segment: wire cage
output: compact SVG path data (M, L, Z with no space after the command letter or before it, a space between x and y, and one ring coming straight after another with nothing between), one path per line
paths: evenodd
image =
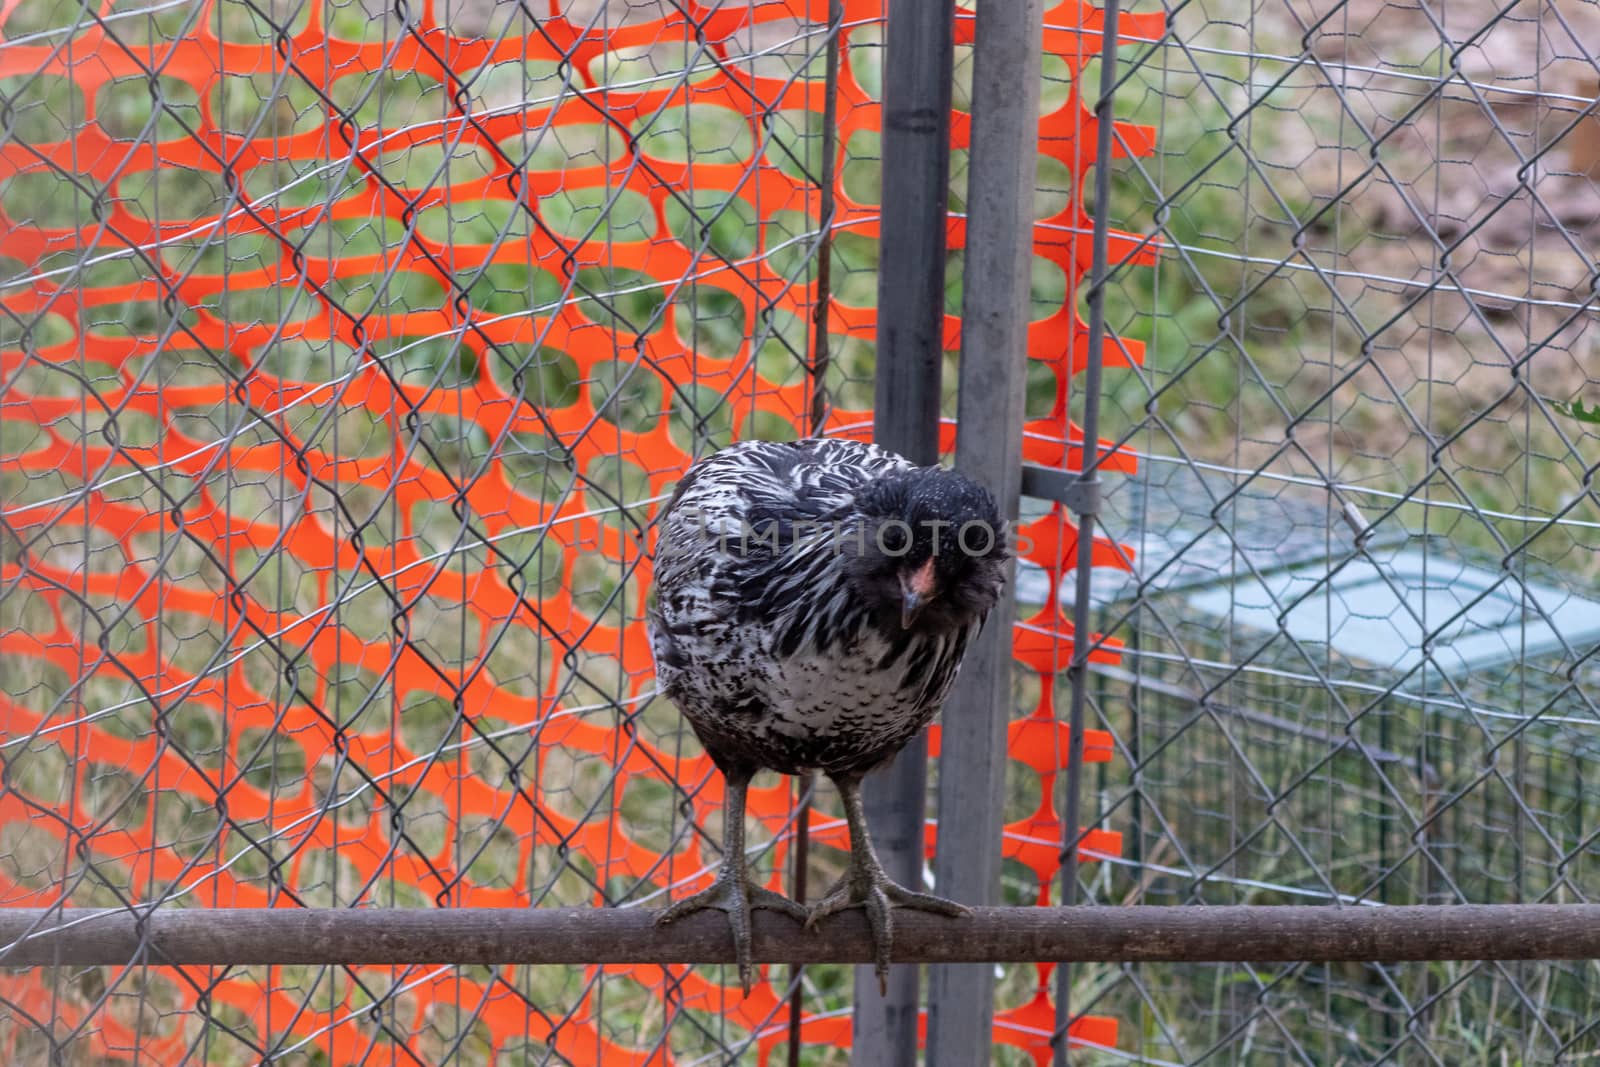
M1098 667L1090 690L1129 757L1104 763L1096 784L1104 818L1123 833L1124 850L1091 885L1094 899L1168 905L1338 903L1348 905L1561 902L1589 900L1595 888L1591 848L1595 748L1588 700L1600 675L1580 654L1600 641L1600 602L1558 572L1529 566L1515 594L1504 591L1497 560L1433 537L1363 530L1360 539L1326 508L1287 493L1240 491L1219 523L1195 502L1213 499L1223 481L1172 468L1113 490L1102 516L1110 528L1138 519L1142 565L1135 574L1097 581L1095 616L1108 632L1130 633L1121 665ZM1208 964L1137 968L1128 990L1100 989L1095 1010L1120 1018L1146 1010L1174 1027L1146 1050L1155 1059L1188 1062L1161 1044L1227 1042L1255 1027L1254 1047L1293 1056L1293 1044L1329 1042L1306 1055L1366 1062L1409 1037L1446 1062L1469 1055L1473 1042L1578 1037L1593 1017L1585 963L1533 965L1328 965L1285 969L1281 975ZM1261 1032L1263 1016L1281 1005L1292 1017L1277 1035ZM1143 1006L1126 1002L1135 989L1151 997ZM1406 609L1428 604L1425 624Z

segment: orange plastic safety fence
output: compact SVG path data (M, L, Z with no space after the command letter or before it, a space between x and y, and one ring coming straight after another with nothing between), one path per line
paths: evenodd
M654 689L643 623L650 518L690 458L734 438L805 433L815 389L825 391L827 433L866 434L877 208L869 170L879 119L881 0L843 4L829 328L833 358L823 381L812 374L826 3L635 5L396 4L385 10L213 0L147 6L9 0L0 6L0 486L2 490L0 904L200 906L654 904L705 883L717 857L701 827L720 809L722 781ZM61 1051L161 1063L229 1063L316 1049L321 1062L485 1062L663 1063L747 1048L763 1063L785 1035L782 974L741 999L715 968L160 969L0 975L0 1059L21 1064ZM1082 442L1066 411L1085 341L1074 292L1088 265L1088 221L1076 195L1093 161L1094 131L1075 78L1098 46L1098 11L1068 0L1047 13L1048 92L1040 151L1060 177L1038 213L1037 263L1059 283L1029 334L1035 389L1022 451L1029 462L1076 468ZM1058 508L1025 526L1050 593L1015 634L1028 705L1009 731L1014 791L1037 799L1005 832L1004 853L1049 901L1061 831L1053 800L1068 744L1053 701L1072 638L1054 595L1075 557L1075 529ZM1053 1016L1046 963L997 1014L995 1040L1044 1063ZM795 805L786 780L751 791L750 816L778 840L761 869L782 888ZM848 1045L849 1021L825 992L811 991L802 1036L809 1045ZM811 835L823 865L846 844L841 820L821 814ZM1077 1040L1113 1044L1114 1020L1080 1020ZM1120 125L1118 145L1148 152L1150 130ZM1116 853L1118 834L1094 830L1085 855ZM1094 733L1087 758L1111 760L1110 738ZM1131 15L1126 32L1150 37L1159 24ZM968 117L957 111L953 145L965 149Z

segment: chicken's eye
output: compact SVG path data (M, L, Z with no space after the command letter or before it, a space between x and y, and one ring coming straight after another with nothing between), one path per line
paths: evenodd
M909 526L901 520L890 520L878 528L876 539L879 550L887 556L896 557L904 556L910 551L912 538Z

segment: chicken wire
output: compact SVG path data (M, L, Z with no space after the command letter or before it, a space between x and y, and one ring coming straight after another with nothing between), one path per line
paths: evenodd
M6 904L426 906L655 903L694 887L713 863L721 785L651 685L639 632L648 519L687 459L733 437L862 431L869 423L881 6L843 7L833 196L821 181L829 13L780 5L405 6L189 3L92 7L28 0L0 8L0 276L4 760L0 871ZM1149 240L1114 237L1102 434L1112 440L1093 617L1109 636L1090 687L1093 827L1080 899L1118 903L1591 900L1593 432L1561 404L1591 402L1597 199L1595 4L1339 4L1135 5L1125 27L1112 222ZM567 1062L765 1059L784 1034L785 973L742 1002L718 968L171 968L129 966L0 976L0 1037L9 1062ZM1550 1062L1594 1053L1590 964L1076 967L1068 975L1084 1062ZM1084 342L1072 294L1088 258L1087 216L1072 197L1090 163L1075 79L1090 44L1069 4L1048 16L1026 458L1075 468L1069 384ZM1030 504L1037 570L1024 566L1005 887L1008 903L1049 899L1069 639L1060 562L1072 554L1068 519ZM1045 1056L1048 968L1003 968L996 1055ZM849 968L807 969L807 1062L842 1060ZM786 870L794 795L777 779L751 794L767 875ZM813 886L837 872L838 819L821 796ZM811 323L826 243L829 337L823 366ZM958 121L952 200L959 249L964 134Z
M656 906L705 884L717 860L722 782L668 703L655 698L643 625L652 519L689 459L736 438L870 433L883 5L774 3L356 4L191 0L157 4L14 0L0 7L0 667L0 902L7 906L206 907ZM144 952L118 967L13 969L0 974L0 1055L9 1063L764 1063L787 1037L791 973L777 968L745 999L729 969L710 967L161 967ZM1075 287L1088 262L1088 218L1074 192L1092 163L1077 79L1100 39L1095 11L1068 0L1048 12L1027 459L1060 468L1081 462L1067 401L1084 350ZM1054 794L1068 745L1054 714L1053 677L1072 645L1064 614L1051 605L1017 631L1022 688L1010 737L1015 796L1007 812L1008 900L1050 901L1061 835ZM1050 968L1008 968L995 1017L999 1055L1028 1063L1050 1054ZM805 1062L843 1062L849 1038L850 968L810 967L800 981ZM798 799L789 780L769 777L750 791L753 838L775 842L754 867L773 887L785 886ZM950 311L958 309L971 11L959 14ZM1030 511L1031 559L1053 583L1072 559L1073 525L1057 505ZM842 869L843 821L830 796L817 796L809 884L824 885ZM1096 1011L1074 1023L1076 1042L1112 1047L1118 1021ZM1088 859L1120 852L1115 828L1090 829ZM1155 13L1124 19L1130 39L1160 34ZM1152 131L1127 124L1123 150L1147 154ZM1111 760L1110 737L1094 732L1087 759Z
M1081 874L1082 900L1151 904L1429 904L1593 901L1600 892L1594 845L1600 573L1593 478L1600 448L1586 405L1595 403L1600 231L1600 8L1591 2L1284 2L1172 4L1165 32L1123 50L1117 115L1160 130L1156 152L1115 166L1109 218L1162 246L1155 266L1113 269L1107 301L1111 339L1144 342L1144 360L1106 375L1099 427L1140 465L1137 476L1108 475L1100 521L1108 537L1130 549L1129 572L1096 574L1090 610L1097 629L1122 640L1121 661L1087 680L1092 723L1111 735L1115 756L1086 777L1094 823L1122 831L1124 852ZM1351 1064L1579 1063L1600 1051L1593 963L1438 963L1390 965L1138 965L1073 967L1073 1007L1119 1018L1119 1051L1082 1062Z

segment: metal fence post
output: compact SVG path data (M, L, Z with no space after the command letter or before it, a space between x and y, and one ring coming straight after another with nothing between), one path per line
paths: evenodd
M1019 0L1015 3L981 5L976 22L964 278L956 466L994 491L1009 521L1017 518L1021 476L1021 438L1024 414L1042 43L1041 0ZM1013 599L1008 595L996 608L979 642L971 649L942 717L943 748L953 772L938 775L938 845L934 868L939 893L970 904L993 904L998 899L1006 765L1006 733L1011 701ZM987 1062L992 1049L994 971L985 965L941 965L930 968L927 1063L946 1067Z
M934 463L938 456L953 53L953 6L948 3L890 0L885 43L882 131L882 181L874 440L920 463ZM922 884L927 758L925 737L907 746L885 771L866 780L864 798L878 853L889 876L912 889ZM871 967L857 967L851 1063L864 1067L917 1063L919 967L901 966L892 969L887 997L881 995Z
M1105 334L1105 292L1109 267L1110 178L1114 132L1113 101L1117 80L1119 0L1104 2L1099 95L1096 106L1095 192L1090 283L1086 296L1089 314L1087 356L1084 375L1083 456L1081 480L1088 491L1080 494L1077 510L1078 537L1073 610L1073 650L1070 668L1069 753L1062 830L1061 904L1076 905L1081 803L1090 638L1090 584L1096 518L1098 513L1099 420ZM1071 1020L1071 969L1064 960L1057 969L1056 1027L1052 1060L1057 1067L1068 1067L1069 1031Z

